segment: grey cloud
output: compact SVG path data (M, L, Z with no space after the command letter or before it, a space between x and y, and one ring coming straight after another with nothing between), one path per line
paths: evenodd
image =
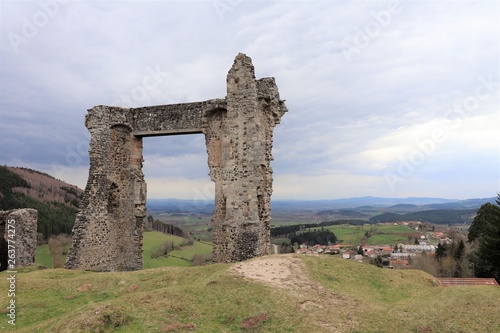
M161 72L156 85L140 98L132 99L132 106L186 102L225 96L225 77L235 55L241 50L253 58L257 77L272 76L276 78L282 98L286 99L289 112L276 129L273 167L276 174L318 175L331 173L366 174L383 177L384 166L392 170L397 167L398 155L389 155L376 161L368 161L367 153L381 143L396 147L401 142L390 142L391 135L398 132L400 140L406 140L411 153L413 136L426 135L415 131L415 126L444 118L454 105L473 95L481 77L499 81L499 48L497 7L495 3L443 2L400 2L401 12L390 17L390 22L354 52L346 49L346 43L355 46L356 35L375 25L377 13L388 10L389 2L330 2L324 1L262 2L241 1L222 13L213 7L213 2L71 2L61 7L51 20L15 52L6 34L2 34L0 73L0 127L4 136L0 141L0 162L53 163L68 164L68 156L75 152L80 158L70 159L74 165L85 166L89 162L83 148L88 140L83 122L86 109L99 104L126 106L134 88L141 86L152 69ZM145 157L162 165L146 167L153 176L206 177L206 161L198 166L206 157L203 136L186 138L175 137L145 140ZM446 161L457 161L456 172L464 174L472 182L495 174L488 167L480 176L468 171L477 169L464 156L491 161L498 157L496 151L485 149L478 154L470 145L459 152L443 144L416 174L434 180L438 172L446 172ZM30 19L41 8L37 2L2 2L1 31L20 33L24 18ZM499 100L494 93L467 117L489 116L493 125ZM23 127L31 132L23 136L16 135ZM399 134L409 130L407 139ZM469 131L466 125L458 130Z

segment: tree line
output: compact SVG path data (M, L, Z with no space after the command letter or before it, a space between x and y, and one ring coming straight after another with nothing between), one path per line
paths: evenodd
M164 222L160 222L159 220L154 220L153 216L149 215L148 218L148 224L151 229L157 231L167 234L170 234L176 236L182 237L187 239L191 239L190 235L187 233L181 228Z
M312 246L319 244L323 245L334 244L337 242L337 238L333 232L329 230L325 229L315 230L298 233L291 237L291 243L293 244L297 243L298 244L304 244Z
M364 220L350 219L343 219L341 220L324 221L319 223L303 224L290 225L280 226L274 227L270 229L271 237L274 238L290 238L296 234L299 231L307 229L319 228L327 226L348 224L353 225L362 225L368 222Z

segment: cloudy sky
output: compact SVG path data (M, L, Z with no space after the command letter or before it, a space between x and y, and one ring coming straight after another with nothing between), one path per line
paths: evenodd
M45 1L0 1L1 27L0 78L0 164L35 168L84 188L88 174L88 133L84 125L85 111L95 105L117 105L127 107L188 102L224 97L226 75L239 51L252 57L257 77L274 76L289 110L275 130L274 154L274 199L329 199L362 196L402 197L421 196L464 199L495 196L500 190L500 119L499 110L500 4L496 1L483 2L433 1L260 1L219 0L213 1ZM201 135L144 138L145 171L149 198L210 199L214 192L209 178L204 139Z

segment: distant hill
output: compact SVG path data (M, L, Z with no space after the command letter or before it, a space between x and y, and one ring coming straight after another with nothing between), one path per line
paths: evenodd
M385 213L375 216L369 219L372 223L385 222L417 221L439 224L452 224L471 223L478 209L460 210L449 210L428 210L409 213L405 214Z
M366 218L371 216L367 215L354 210L339 209L337 210L327 210L318 212L317 215L322 216L336 215L338 216L352 218Z
M451 217L455 223L462 223L469 220L471 213L465 212L469 217L461 218L460 212L446 214L441 212L417 214L422 211L435 210L441 211L452 210L476 210L486 202L495 203L495 197L462 200L438 198L391 198L369 197L328 200L271 200L271 209L273 213L306 212L323 217L338 219L350 219L355 218L367 220L372 216L372 221L385 218L379 214L388 213L395 213L399 215L393 217L395 221L412 217L405 214L414 213L417 220L421 218L436 220L446 224L445 219ZM209 215L213 213L214 204L212 200L150 199L149 199L147 203L148 214L157 215L162 213L175 214L204 214ZM431 214L436 216L427 217Z
M391 206L388 208L410 208L417 207L417 205L413 204L398 204L396 205Z
M366 210L407 211L438 209L467 209L478 208L483 204L487 202L494 203L495 197L460 200L456 199L430 198L425 197L421 198L414 197L404 198L393 198L373 197L359 197L342 199L326 200L273 200L271 203L272 210L281 212L290 211L324 211L340 209L347 209L361 212Z
M73 226L80 201L83 196L83 191L75 186L59 180L45 173L27 168L0 166L0 210L7 210L19 208L32 208L37 209L39 213L38 220L38 232L43 234L46 239L51 235L56 235L62 233L70 234Z
M14 167L7 167L10 171L15 173L26 181L29 185L29 187L19 187L13 188L13 192L22 193L36 200L48 203L57 202L70 207L78 208L79 202L83 196L84 191L77 187L60 180L56 179L50 175L36 170L26 168Z
M147 199L147 207L148 213L153 214L167 213L172 214L199 213L200 214L211 214L214 208L214 204L213 200L186 200L169 198L167 199Z

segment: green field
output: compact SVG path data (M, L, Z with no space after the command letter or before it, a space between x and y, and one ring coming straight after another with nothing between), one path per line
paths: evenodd
M172 241L176 245L180 245L185 239L183 238L154 231L148 231L143 234L143 269L162 267L165 266L190 266L194 255L198 254L208 256L212 251L212 244L202 242L194 241L193 245L186 246L182 246L179 250L175 250L169 253L167 257L151 258L151 254L155 252L163 244L168 241ZM48 244L37 246L36 255L36 262L39 264L49 268L53 267L52 262L52 258L49 253ZM63 261L64 263L67 256L64 256Z
M53 266L53 261L51 256L50 255L49 251L48 244L45 244L37 246L36 253L36 263L44 266L48 268L52 268Z
M191 266L191 261L196 254L203 255L209 255L212 251L212 246L202 242L194 241L193 245L183 246L178 250L174 250L168 253L167 257L151 258L151 254L157 250L162 244L168 241L172 241L176 245L180 245L185 240L184 238L153 231L144 233L143 258L144 262L143 265L144 269L161 267L166 266Z
M328 226L324 228L330 230L336 235L339 243L344 243L356 245L359 245L361 239L367 231L372 231L373 235L367 239L367 245L390 245L402 242L408 242L407 236L402 234L412 233L415 231L405 226L381 225L360 226L344 225L336 225L334 226Z
M36 249L36 263L37 263L48 268L53 268L53 261L52 257L49 252L49 248L48 244L44 244L42 245L38 245ZM64 263L66 260L66 254L63 254L63 258L62 262ZM65 246L65 251L69 251L69 245Z
M160 214L153 217L158 220L181 228L187 232L193 235L194 239L199 239L206 242L212 242L212 234L209 230L211 226L210 227L211 216L207 215L203 215L179 214Z

